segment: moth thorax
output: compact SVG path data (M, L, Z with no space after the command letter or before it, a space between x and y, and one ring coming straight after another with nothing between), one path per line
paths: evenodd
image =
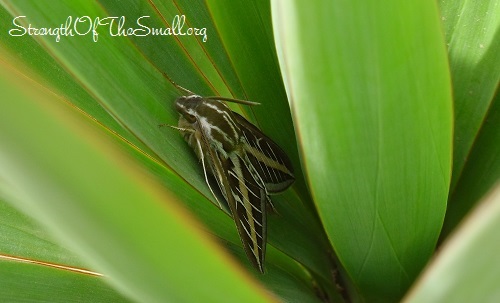
M200 103L203 99L201 96L196 95L192 95L190 96L182 96L176 99L175 106L177 111L184 116L185 116L186 119L191 120L189 117L192 115Z

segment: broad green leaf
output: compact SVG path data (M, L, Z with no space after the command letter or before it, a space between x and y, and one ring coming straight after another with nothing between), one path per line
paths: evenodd
M55 57L69 73L76 76L78 80L89 93L123 125L149 147L152 153L146 152L149 157L159 159L181 177L196 189L182 192L181 199L194 201L192 207L199 205L200 191L204 197L202 203L208 203L207 199L213 199L205 184L198 162L177 132L167 129L158 129L158 123L176 124L178 114L173 109L172 102L179 93L164 79L156 68L162 64L159 56L152 57L143 50L145 46L136 49L137 39L133 45L124 37L110 37L100 34L98 42L93 43L90 37L67 37L63 43L56 43L52 37L39 37L50 54ZM270 216L269 231L269 242L319 274L327 281L329 276L329 267L328 244L321 228L313 214L305 209L304 194L300 188L298 194L291 191L273 198L281 216ZM114 11L114 5L103 1L103 7L89 2L75 2L68 6L62 6L55 2L45 3L39 6L35 3L16 2L6 4L13 15L26 14L35 26L49 26L72 15L106 16L108 11ZM194 64L192 60L185 59L189 53L175 41L185 42L184 38L188 40L192 37L180 37L176 40L171 37L160 37L169 53L183 51L166 61L183 71L190 70L189 66ZM275 112L266 110L267 120L279 121ZM152 49L156 49L158 40L147 40L138 40L147 45L155 45ZM191 77L204 79L203 74L191 72ZM234 228L234 223L226 219L226 228ZM115 4L124 15L123 2ZM162 15L152 16L151 20L161 19ZM152 12L148 9L149 3L145 7L145 12ZM175 73L169 75L177 81ZM189 88L197 92L197 86ZM301 167L296 159L296 168ZM283 137L290 138L285 132ZM161 4L154 7L161 9ZM178 160L187 158L186 162ZM300 179L300 169L297 174ZM169 188L175 186L169 183ZM50 15L44 11L50 11Z
M103 283L103 278L66 271L35 264L6 261L0 257L0 300L3 302L51 302L55 303L82 302L130 302Z
M453 192L468 158L481 126L484 122L487 113L500 80L500 0L470 1L450 1L440 0L439 5L448 51L450 68L453 86L454 108L454 120L455 124L454 137L453 171L451 186L451 192ZM454 207L452 200L449 207Z
M135 25L135 21L142 16L149 16L140 20L141 23L155 28L159 28L180 26L180 22L184 22L184 27L206 28L205 36L176 36L172 37L158 36L148 36L142 37L130 36L129 38L153 66L166 73L182 86L192 90L197 89L195 93L202 95L217 95L243 98L243 89L225 52L216 28L204 2L180 1L157 1L143 4L139 1L123 1L119 3L115 1L100 0L109 16L125 16L129 27Z
M41 226L25 215L20 213L7 204L2 202L0 206L0 260L11 260L7 262L0 261L0 286L0 301L11 302L22 298L41 300L51 293L51 302L69 302L76 298L81 301L106 302L109 296L112 303L118 300L119 295L114 294L110 287L103 284L103 278L99 276L86 274L78 269L88 268L72 253L58 245ZM314 294L307 278L303 276L303 271L295 265L290 263L290 259L278 252L270 249L268 256L269 264L266 275L259 275L260 279L267 287L287 302L318 302L318 298ZM230 243L231 251L242 260L247 259L239 246L239 241L236 235L236 244ZM8 197L12 201L16 201L13 187L4 183L0 193L4 194L9 193ZM39 263L34 265L26 265L24 261ZM37 285L43 285L44 292L40 290ZM94 294L92 299L86 299L90 294ZM52 268L39 268L46 265ZM64 272L57 274L56 270ZM329 295L335 298L335 293Z
M405 298L404 303L430 303L437 302L442 303L451 302L498 302L500 298L500 289L497 284L500 279L500 237L498 232L500 228L500 188L498 185L462 224L443 246L436 258L431 262L414 287Z
M273 1L273 18L282 68L291 102L295 125L300 143L303 163L313 197L323 224L341 263L365 300L370 302L399 300L431 256L443 221L450 179L452 144L452 111L451 92L445 48L439 22L437 8L432 1L407 2L395 1L386 2L382 5L376 1L353 2L337 1L309 1Z
M500 179L500 112L500 94L497 94L492 104L488 114L477 137L461 176L449 200L449 205L442 230L441 240L443 240L453 231L456 226L480 200Z
M106 279L83 270L86 266L73 254L59 245L35 222L30 218L16 210L0 199L0 302L23 302L31 300L57 302L126 302L126 300L108 285L104 283ZM12 185L8 185L2 180L0 192L5 196L13 193ZM15 200L14 196L9 196L10 200Z
M439 1L445 31L453 83L455 108L454 159L452 182L446 216L441 237L443 241L467 213L494 184L500 177L500 164L498 159L500 118L498 113L499 109L499 97L493 98L500 79L500 12L500 1Z
M58 264L64 266L78 267L85 268L86 266L81 260L67 250L56 243L34 220L15 209L4 201L0 200L0 255L7 255L15 258L19 258L42 262ZM7 191L2 187L6 185L3 181L0 191L3 195ZM9 183L8 187L13 187Z
M50 263L64 267L78 267L83 268L88 267L75 258L74 254L64 249L54 242L39 225L34 223L30 218L14 210L6 204L0 204L0 213L1 217L0 224L0 253L20 259L26 259L39 262ZM273 249L268 249L268 265L266 275L258 275L257 278L263 282L265 286L287 302L315 302L317 299L310 284L310 278L304 276L303 270L287 257ZM191 210L198 215L218 236L233 241L225 243L238 258L249 267L251 266L241 248L237 234L223 224L216 225L213 220L203 220L204 218L212 216L220 216L220 212L207 209L202 206ZM165 171L155 162L146 157L136 156L142 165L150 170L161 180L168 180L172 178L165 175ZM7 194L11 201L19 200L14 197L16 192L11 186L1 182L0 193ZM175 187L180 191L185 190L186 185L181 183ZM9 278L4 278L4 285L14 282ZM87 283L88 278L84 274L82 283ZM220 221L229 220L226 216L222 216ZM334 298L336 294L329 291L329 296ZM130 154L134 156L134 149L129 149ZM111 140L115 139L110 135ZM9 291L7 295L13 293ZM63 300L67 297L62 296ZM15 204L19 206L20 202ZM0 298L2 293L0 290Z
M74 37L69 37L58 43L54 42L52 37L36 37L38 41L82 87L93 98L78 100L78 86L70 96L65 89L65 81L74 82L71 77L56 81L46 80L62 71L46 54L40 53L40 48L25 36L23 41L8 47L10 58L15 58L14 52L20 52L51 63L38 66L39 60L23 61L18 67L28 74L37 74L33 78L38 79L41 84L58 95L62 95L79 108L83 107L87 114L103 125L111 140L116 141L151 173L158 177L161 182L174 196L178 197L210 228L210 232L223 239L222 243L241 246L233 221L208 202L207 197L211 198L204 184L203 177L197 162L178 134L170 129L162 130L160 137L147 132L157 131L157 125L166 121L153 115L149 120L134 121L130 124L128 119L153 103L164 104L170 110L175 97L158 100L143 99L141 94L143 90L142 83L151 83L150 74L140 73L134 80L141 78L141 81L128 81L136 73L124 74L122 70L133 70L138 65L147 68L151 62L160 70L162 56L150 56L157 47L158 41L133 40L134 44L129 43L122 37L123 43L99 48L102 41L107 36L101 35L98 43L82 40L73 44L73 48L61 45ZM304 209L304 193L299 187L298 194L290 191L274 200L280 214L270 216L270 242L306 266L314 278L312 283L330 293L333 287L330 277L328 244L320 227L313 214ZM57 24L57 18L49 17L46 11L50 11L50 16L58 15L63 21L68 15L77 16L86 14L80 9L96 4L89 2L75 3L60 7L57 2L37 7L36 3L17 1L6 5L14 15L24 14L30 16L30 23L33 16L40 15L42 26L48 26L53 23ZM127 129L136 122L138 129L145 129L151 140L161 140L161 144L178 143L181 148L176 151L166 147L160 150L160 155L139 144L135 144L113 126L117 125L107 118L100 118L99 113L85 107L88 102L96 102L106 109ZM105 85L111 83L112 90L119 96L134 95L127 100L132 103L132 109L127 113L122 112L123 120L115 113L127 110L110 111L114 101L118 108L123 107L122 100L115 97L111 102L102 96L101 90L105 91L110 89ZM201 182L200 188L195 189L160 160L164 158L184 169L193 165L196 173L187 177ZM100 65L92 60L99 59L99 53L120 54L124 49L133 51L140 41L148 47L141 45L140 52L134 60L130 57L119 63L114 60L102 59ZM302 280L312 294L311 276L305 277L303 272L298 272L293 268L298 266L287 260L287 265L282 271L295 273L294 279ZM266 284L271 290L279 290L281 286L271 281L283 280L283 275L271 269ZM183 56L178 56L165 62L176 65L181 72L185 70ZM268 249L268 260L270 264L277 258L283 259L282 254L272 249ZM163 78L160 84L150 88L154 90L161 90L161 85L167 85L169 93L179 95ZM275 111L260 111L269 116L268 120L280 120L282 115L276 116ZM105 11L100 17L113 10L113 4L102 1ZM128 12L133 8L122 2L115 4ZM204 78L204 74L191 74L191 78ZM101 77L105 77L108 82L104 84ZM162 3L154 7L161 10ZM162 37L162 41L169 41L168 37ZM153 77L157 76L158 71L153 71ZM69 63L65 61L66 56L70 57ZM86 55L78 57L79 51ZM186 162L178 160L183 158L188 158ZM247 263L246 258L241 258L243 263ZM178 41L186 42L182 36ZM128 84L121 83L123 77ZM178 117L174 112L174 123ZM171 44L165 48L171 50ZM212 45L211 48L221 51ZM258 276L262 281L267 279ZM86 79L87 75L91 75L90 79ZM152 3L148 2L146 9ZM217 62L217 68L222 65ZM300 168L297 160L296 167Z
M159 129L158 125L164 123L175 125L178 115L171 104L179 94L161 75L162 70L156 69L162 64L159 56L152 57L143 50L145 46L139 48L125 37L112 37L102 34L97 42L93 42L89 36L69 37L62 43L56 43L52 37L38 37L51 55L55 57L70 74L75 75L86 90L116 119L130 131L152 151L149 156L160 160L169 169L193 186L193 189L182 194L182 200L186 200L186 196L197 197L200 192L206 197L201 203L208 203L207 199L213 199L206 185L197 160L177 132L170 129ZM273 198L281 216L269 216L269 242L327 280L329 276L329 246L321 227L305 201L304 185L298 182L298 192L290 191ZM59 20L66 20L68 15L107 16L107 11L112 11L119 15L111 3L103 2L103 7L91 2L73 2L67 6L62 6L55 2L40 4L14 1L6 5L12 15L25 14L35 26L55 26ZM168 37L161 37L166 49L176 56L165 54L168 63L183 71L189 70L192 78L206 79L193 65L193 60L189 59L191 50L186 51L184 38L188 40L194 37ZM279 121L282 114L277 115L272 109L261 110L263 116L262 120ZM138 40L147 45L155 45L152 49L157 49L158 40ZM161 13L149 18L164 26ZM295 166L298 171L297 175L300 180L299 160L295 157ZM113 4L125 14L123 6L125 2ZM272 97L268 100L275 102L285 102L285 100ZM149 1L144 7L145 12L151 12ZM195 91L200 90L195 82L195 87L188 87ZM289 137L286 132L281 135L289 141ZM225 221L231 223L226 226L234 229L234 223ZM169 75L177 81L176 74ZM153 7L161 9L161 4ZM182 45L174 41L182 41Z
M76 107L104 125L130 143L141 148L143 150L150 152L144 145L126 130L118 124L92 96L78 83L76 79L66 72L58 63L54 58L50 57L36 41L29 36L14 37L10 35L0 35L0 60L7 62L10 65L15 65L27 77L39 82L42 86L47 87L56 95L61 96ZM0 19L7 21L0 23L0 31L6 33L15 28L12 22L7 22L13 19L5 9L6 8L0 6Z
M225 298L232 301L251 302L273 300L259 286L235 267L213 243L190 216L178 206L176 200L167 193L161 192L153 179L135 166L127 157L96 133L96 128L84 123L52 100L53 96L30 85L21 86L11 70L2 67L0 74L0 88L3 93L0 116L0 177L17 189L24 189L21 209L27 209L48 227L51 232L72 249L79 253L87 264L105 274L111 284L134 300L152 302L192 302L202 299L206 302L219 302L222 289Z

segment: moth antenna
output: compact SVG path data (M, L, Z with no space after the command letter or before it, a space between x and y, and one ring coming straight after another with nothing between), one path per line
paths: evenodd
M182 93L187 93L189 95L196 95L196 94L187 89L184 88L176 83L164 72L162 72L163 76L167 78L178 90L184 92Z
M238 99L222 97L218 96L211 96L204 99L219 100L220 100L237 103L251 106L258 105L260 105L260 103L251 101ZM175 82L164 72L162 72L163 76L169 80L178 90L188 94L189 95L196 95L195 93L179 85Z
M215 96L211 96L209 97L205 97L205 99L216 100L220 100L237 103L247 105L253 106L256 105L260 105L260 103L251 101L238 99L230 98Z

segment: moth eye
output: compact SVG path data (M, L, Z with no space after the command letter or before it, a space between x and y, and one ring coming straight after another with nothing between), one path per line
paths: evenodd
M191 123L192 123L196 122L196 118L195 116L188 113L184 113L183 115L186 120Z

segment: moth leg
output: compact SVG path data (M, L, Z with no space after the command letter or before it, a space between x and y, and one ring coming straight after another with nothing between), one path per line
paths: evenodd
M158 127L160 127L167 126L180 131L184 132L195 133L195 130L193 129L182 128L174 126L167 124L159 124Z
M221 202L219 201L212 188L210 184L208 179L207 170L205 162L205 159L201 145L199 140L197 140L197 144L199 151L200 158L202 165L205 179L207 186L208 184L209 189L214 197L220 209L223 209Z

